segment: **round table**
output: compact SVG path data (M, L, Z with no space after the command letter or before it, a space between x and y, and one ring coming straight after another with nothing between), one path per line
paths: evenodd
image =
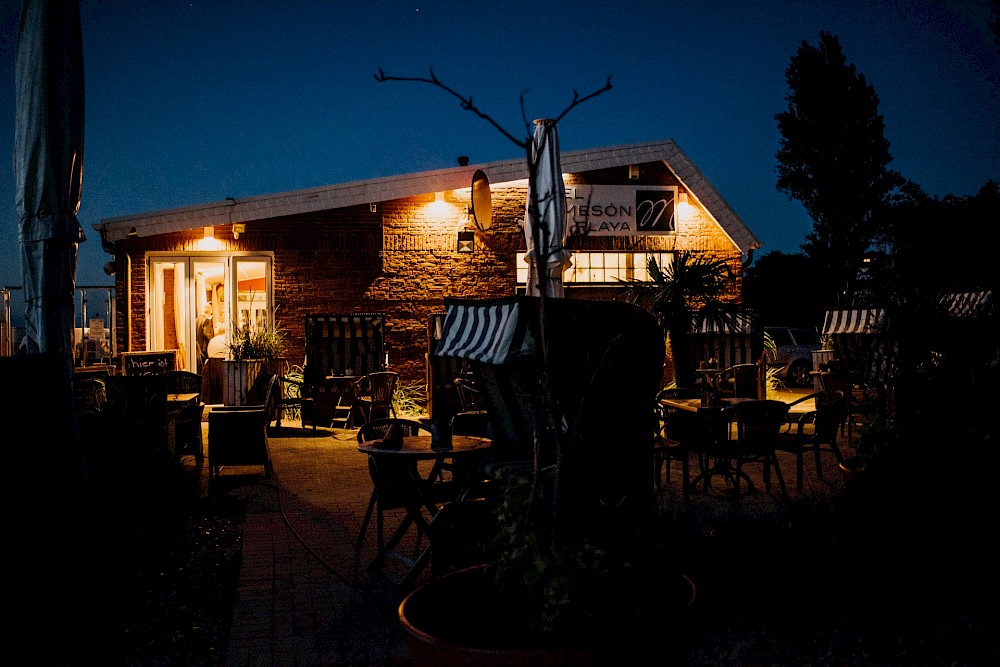
M424 460L462 457L463 455L485 451L492 447L492 440L474 436L452 435L450 446L444 447L432 447L432 435L418 435L416 436L403 436L401 446L387 446L383 439L362 442L358 446L358 451L362 453L402 457L418 460Z
M485 453L492 447L492 440L475 436L453 435L449 447L433 447L431 435L403 436L400 445L387 445L383 439L362 442L358 446L358 451L371 456L407 462L412 462L412 466L415 488L420 489L423 483L430 484L438 476L444 459L459 460L463 458ZM413 496L413 500L406 505L407 516L369 564L370 568L378 567L386 557L392 557L405 563L410 567L399 584L410 583L426 564L430 555L430 545L415 559L408 559L395 549L410 526L415 525L426 534L429 528L429 522L423 515L423 507L433 514L436 510L422 498L419 489ZM417 461L435 461L426 478L420 480L416 468ZM454 489L454 497L458 498L462 492L460 485Z

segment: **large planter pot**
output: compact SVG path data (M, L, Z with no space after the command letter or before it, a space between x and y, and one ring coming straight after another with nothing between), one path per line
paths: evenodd
M247 393L259 375L264 372L277 374L281 373L282 359L250 359L246 360L223 360L223 376L222 380L223 400L223 406L241 406L247 404Z
M240 406L244 404L247 391L250 385L250 362L246 360L227 360L223 360L222 397L224 406Z
M651 584L650 589L662 589L654 606L664 619L655 623L655 632L637 632L628 637L616 632L604 637L591 637L591 641L556 644L530 631L524 622L525 615L516 609L506 608L498 599L495 582L487 575L485 566L476 566L447 574L417 588L404 598L398 609L400 622L405 630L415 665L486 667L516 665L613 665L630 664L656 654L658 664L682 664L686 648L684 642L685 624L695 599L695 586L688 577L676 576L662 587ZM665 659L672 649L676 650L676 660Z

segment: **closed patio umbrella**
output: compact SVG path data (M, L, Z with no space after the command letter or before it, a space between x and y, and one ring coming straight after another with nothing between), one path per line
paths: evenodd
M10 553L9 569L16 573L6 597L17 618L8 627L7 644L33 648L50 664L99 664L115 653L113 626L99 610L109 590L110 567L92 488L72 390L73 302L78 242L85 240L76 215L80 201L82 175L84 86L79 0L22 0L15 62L16 123L13 155L27 333L30 355L1 360L3 378L17 378L0 395L7 410L22 420L29 435L19 440L34 463L44 462L44 478L18 475L5 486L4 505L14 509L8 530L11 544L21 545Z
M564 249L566 239L565 206L565 189L562 177L557 130L555 121L548 119L534 120L535 127L530 149L534 175L530 182L524 229L528 253L529 272L526 290L528 296L540 296L543 284L546 296L564 297L562 274L569 262L569 253ZM545 274L540 274L539 266L544 266Z
M14 160L27 337L30 352L54 352L72 356L75 276L78 243L84 240L83 230L76 217L81 197L84 133L84 85L82 41L78 0L22 0L16 57L16 120Z

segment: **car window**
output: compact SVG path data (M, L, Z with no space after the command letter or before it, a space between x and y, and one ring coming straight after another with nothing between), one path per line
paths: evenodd
M819 344L819 337L814 331L797 329L793 331L796 343L796 344L804 346L811 346Z
M794 344L790 333L787 329L781 328L783 329L766 329L767 333L771 336L776 346L786 346Z

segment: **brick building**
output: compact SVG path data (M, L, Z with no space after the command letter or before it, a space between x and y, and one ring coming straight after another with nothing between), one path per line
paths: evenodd
M431 316L443 312L445 297L485 298L509 295L523 289L527 271L523 226L528 169L523 158L211 203L106 219L96 226L110 255L116 284L117 341L118 351L178 349L182 366L198 370L195 323L205 304L211 304L215 322L275 319L287 334L289 363L303 363L305 317L322 313L385 313L389 365L405 382L424 379ZM573 266L565 274L567 298L610 299L621 289L617 280L642 276L650 252L667 262L676 250L691 250L726 259L735 273L730 299L740 301L742 264L761 244L694 164L671 140L562 153ZM487 176L492 198L492 225L480 228L470 213L472 177L479 170Z

